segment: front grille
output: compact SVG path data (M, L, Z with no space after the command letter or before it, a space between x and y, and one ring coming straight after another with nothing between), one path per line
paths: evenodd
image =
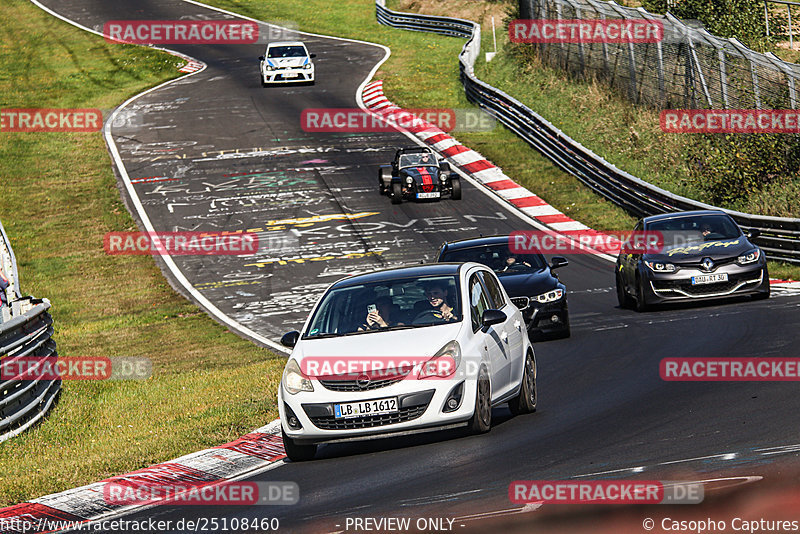
M737 259L737 257L728 257L730 258L714 259L714 268L710 271L706 271L702 266L702 260L692 261L679 262L677 261L672 263L681 268L692 268L711 273L715 272L717 268L726 265L734 263Z
M315 417L310 417L312 423L320 429L329 430L344 430L370 428L382 426L410 421L419 417L425 412L428 404L405 408L401 408L398 413L366 416L343 419L337 419L333 416Z
M358 380L321 380L319 381L326 389L341 392L349 392L368 391L385 387L400 381L410 372L406 371L398 375L383 379L378 379L372 380L365 386L359 385Z
M530 301L529 297L523 297L511 297L512 302L518 309L522 310L526 309L529 305Z
M735 287L740 285L744 281L753 278L753 273L749 273L745 276L737 275L729 275L728 281L719 283L696 285L692 285L690 280L679 280L653 281L653 288L658 291L668 291L668 293L681 295L674 290L678 290L691 296L699 297L732 291ZM741 289L748 289L752 284L745 284ZM753 284L757 283L760 280L754 280Z

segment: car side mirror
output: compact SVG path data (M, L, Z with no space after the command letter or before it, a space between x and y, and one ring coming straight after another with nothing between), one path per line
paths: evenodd
M553 256L550 268L555 269L566 266L570 263L568 261L566 258L559 256Z
M745 235L749 238L747 239L752 239L757 238L761 235L761 231L759 229L753 228L749 230L749 232Z
M488 309L483 312L481 320L482 322L482 329L484 332L487 331L490 326L501 323L507 320L507 315L503 312L499 310L492 309Z
M309 57L311 58L315 58L318 56L314 53L311 53Z
M259 60L262 61L266 60L265 59L265 57L263 56L259 56Z
M280 341L281 344L286 347L290 348L294 348L301 334L297 331L291 331L285 334L284 334Z

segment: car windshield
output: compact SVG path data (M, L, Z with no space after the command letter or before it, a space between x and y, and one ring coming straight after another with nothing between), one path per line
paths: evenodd
M742 235L740 228L729 216L722 214L688 216L671 218L650 222L647 226L647 231L662 232L665 246L680 246L689 242L735 239Z
M461 318L461 302L458 279L455 275L407 278L355 285L329 290L315 310L303 339L309 339L371 333L390 330L417 328L458 322Z
M475 262L483 264L495 271L498 275L536 271L546 268L546 263L543 256L539 254L518 254L511 252L507 243L492 245L487 245L449 250L444 253L439 261L444 262Z
M401 168L413 166L423 166L438 165L435 157L429 153L411 153L409 154L402 154L399 159L399 167Z
M307 53L304 47L300 46L277 46L269 48L267 56L269 58L295 58L306 57Z

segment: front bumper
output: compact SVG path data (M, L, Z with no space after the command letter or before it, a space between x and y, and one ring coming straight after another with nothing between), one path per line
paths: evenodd
M291 438L302 444L340 441L344 438L357 438L447 426L466 421L472 416L475 404L476 383L474 379L461 377L456 379L403 380L382 388L358 392L343 392L327 390L318 380L312 380L315 392L300 392L294 395L286 394L280 385L278 396L278 406L284 432ZM392 414L363 416L351 418L335 418L333 404L379 399L397 396L399 412ZM449 412L444 412L445 404L453 390L463 383L459 408ZM301 428L290 428L287 417L287 407L291 410Z
M304 82L309 82L314 81L315 75L315 69L290 68L286 69L280 69L269 71L262 70L262 78L265 83L281 83Z
M741 266L735 263L730 263L721 266L710 273L693 268L681 268L677 273L654 273L645 267L647 298L647 302L655 304L670 302L693 301L724 298L742 295L751 295L769 292L769 278L765 263L760 262L753 265ZM692 285L692 276L726 273L728 277L727 281L708 284Z
M563 333L569 330L569 316L566 295L557 301L543 304L533 299L528 299L527 305L524 300L529 297L515 297L511 299L517 306L524 305L521 309L526 326L528 331L529 337L538 336L548 336Z

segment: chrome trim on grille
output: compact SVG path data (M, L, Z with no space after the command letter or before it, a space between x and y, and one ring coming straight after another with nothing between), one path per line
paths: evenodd
M524 296L520 297L511 297L511 301L516 307L522 311L528 308L530 304L530 297Z

